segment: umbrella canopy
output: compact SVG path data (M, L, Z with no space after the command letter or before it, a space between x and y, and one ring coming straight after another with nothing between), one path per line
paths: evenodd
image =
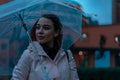
M28 3L21 2L17 3L17 1L14 5L14 8L9 2L8 6L2 5L0 7L0 33L0 41L2 44L2 41L6 40L5 44L10 48L5 48L10 51L7 52L5 53L9 55L8 65L9 63L14 65L16 63L14 59L17 59L18 57L26 47L28 44L27 36L26 32L22 26L23 26L19 15L21 15L22 18L29 32L30 30L33 25L39 18L42 14L47 13L51 13L55 14L59 17L61 22L62 22L63 26L63 37L62 46L64 49L68 49L79 37L80 39L81 31L82 18L82 14L79 9L78 11L77 9L64 4L61 2L53 0L35 0L30 2L29 0L24 0ZM2 50L0 50L0 55L2 54ZM6 11L3 11L4 10Z
M41 2L46 0L14 0L10 2L5 4L0 5L0 15L1 13L0 18L1 18L5 16L9 15L21 10L22 9L24 9L31 6Z
M23 17L23 21L24 20L26 25L27 25L28 30L30 30L31 26L32 27L36 20L38 20L41 15L41 14L48 13L52 13L57 15L60 19L64 27L63 32L63 45L62 45L64 49L68 49L73 43L76 39L80 37L81 31L81 12L78 10L72 7L66 5L61 2L50 0L46 0L42 1L39 1L41 2L26 7L26 6L20 9L18 9L13 13L5 17L0 16L3 17L0 20L0 24L2 24L2 26L6 26L7 27L3 29L5 29L0 36L2 36L3 35L8 33L6 32L11 30L9 29L15 29L14 32L15 34L15 30L17 30L16 37L18 37L19 35L20 34L20 35L19 39L20 38L26 37L24 36L26 35L24 30L21 30L21 25L22 27L20 19L19 14ZM10 35L11 34L8 34L9 36L6 37L12 37L14 36L10 36ZM1 30L3 30L2 28ZM11 33L13 33L12 31ZM21 35L20 33L21 32Z

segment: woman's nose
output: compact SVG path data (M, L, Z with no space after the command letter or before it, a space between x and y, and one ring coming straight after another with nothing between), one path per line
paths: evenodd
M43 33L43 28L41 26L40 29L38 31L39 33Z

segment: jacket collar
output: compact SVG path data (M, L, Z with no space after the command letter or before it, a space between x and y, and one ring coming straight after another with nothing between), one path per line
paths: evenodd
M40 44L36 41L33 41L32 44L31 42L29 46L32 47L35 53L40 56L41 55L47 56L47 55Z
M29 46L33 48L34 52L39 56L48 56L41 45L36 41L33 41L32 44L31 42ZM60 48L57 54L57 55L61 55L61 56L65 55L65 53L64 49Z

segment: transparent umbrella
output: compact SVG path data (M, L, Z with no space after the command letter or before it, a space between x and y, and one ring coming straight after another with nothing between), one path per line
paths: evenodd
M18 29L18 32L16 35L18 34L18 35L20 34L20 37L18 38L22 38L26 36L24 35L26 35L24 30L19 30L21 29L21 22L19 14L23 18L24 22L25 23L28 30L30 30L30 29L38 18L42 15L40 14L48 13L52 13L57 15L60 19L64 27L63 30L63 45L62 45L64 49L68 49L74 42L76 39L80 37L81 31L81 12L72 7L66 5L61 2L52 0L44 0L39 2L35 4L34 3L31 7L30 5L26 7L19 9L13 13L5 17L2 17L0 20L0 24L4 25L5 26L12 26L12 28L5 28L5 29L9 31L9 29L13 29L13 28ZM4 30L3 32L0 36L7 33ZM19 32L20 31L21 31L21 35ZM17 37L19 36L15 36Z
M9 7L0 6L0 9L7 8L2 11L0 10L0 14L3 14L0 17L0 40L1 44L0 46L4 47L5 46L7 46L9 47L4 49L8 49L9 52L6 52L7 55L9 55L8 66L9 64L9 63L14 65L16 63L14 59L16 59L19 57L14 55L16 55L21 54L24 49L27 45L28 44L28 40L26 40L28 35L22 26L23 26L21 19L22 17L22 19L26 25L28 33L33 25L39 18L42 14L47 13L52 13L57 15L60 19L63 25L63 35L62 46L65 50L69 48L79 37L80 39L81 31L82 13L78 10L72 7L66 5L59 1L51 0L38 0L34 1L28 1L28 3L24 4L21 3L21 6L18 2L18 6L17 4L15 9L13 6L13 9L8 6ZM3 49L2 48L0 54L1 56L3 52ZM5 45L3 46L4 39L5 41L6 39ZM27 3L27 0L26 1ZM19 54L16 54L17 53Z

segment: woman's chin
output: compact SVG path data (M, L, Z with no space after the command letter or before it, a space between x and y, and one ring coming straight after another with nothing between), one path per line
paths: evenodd
M41 44L45 44L46 42L43 40L39 40L37 41Z

